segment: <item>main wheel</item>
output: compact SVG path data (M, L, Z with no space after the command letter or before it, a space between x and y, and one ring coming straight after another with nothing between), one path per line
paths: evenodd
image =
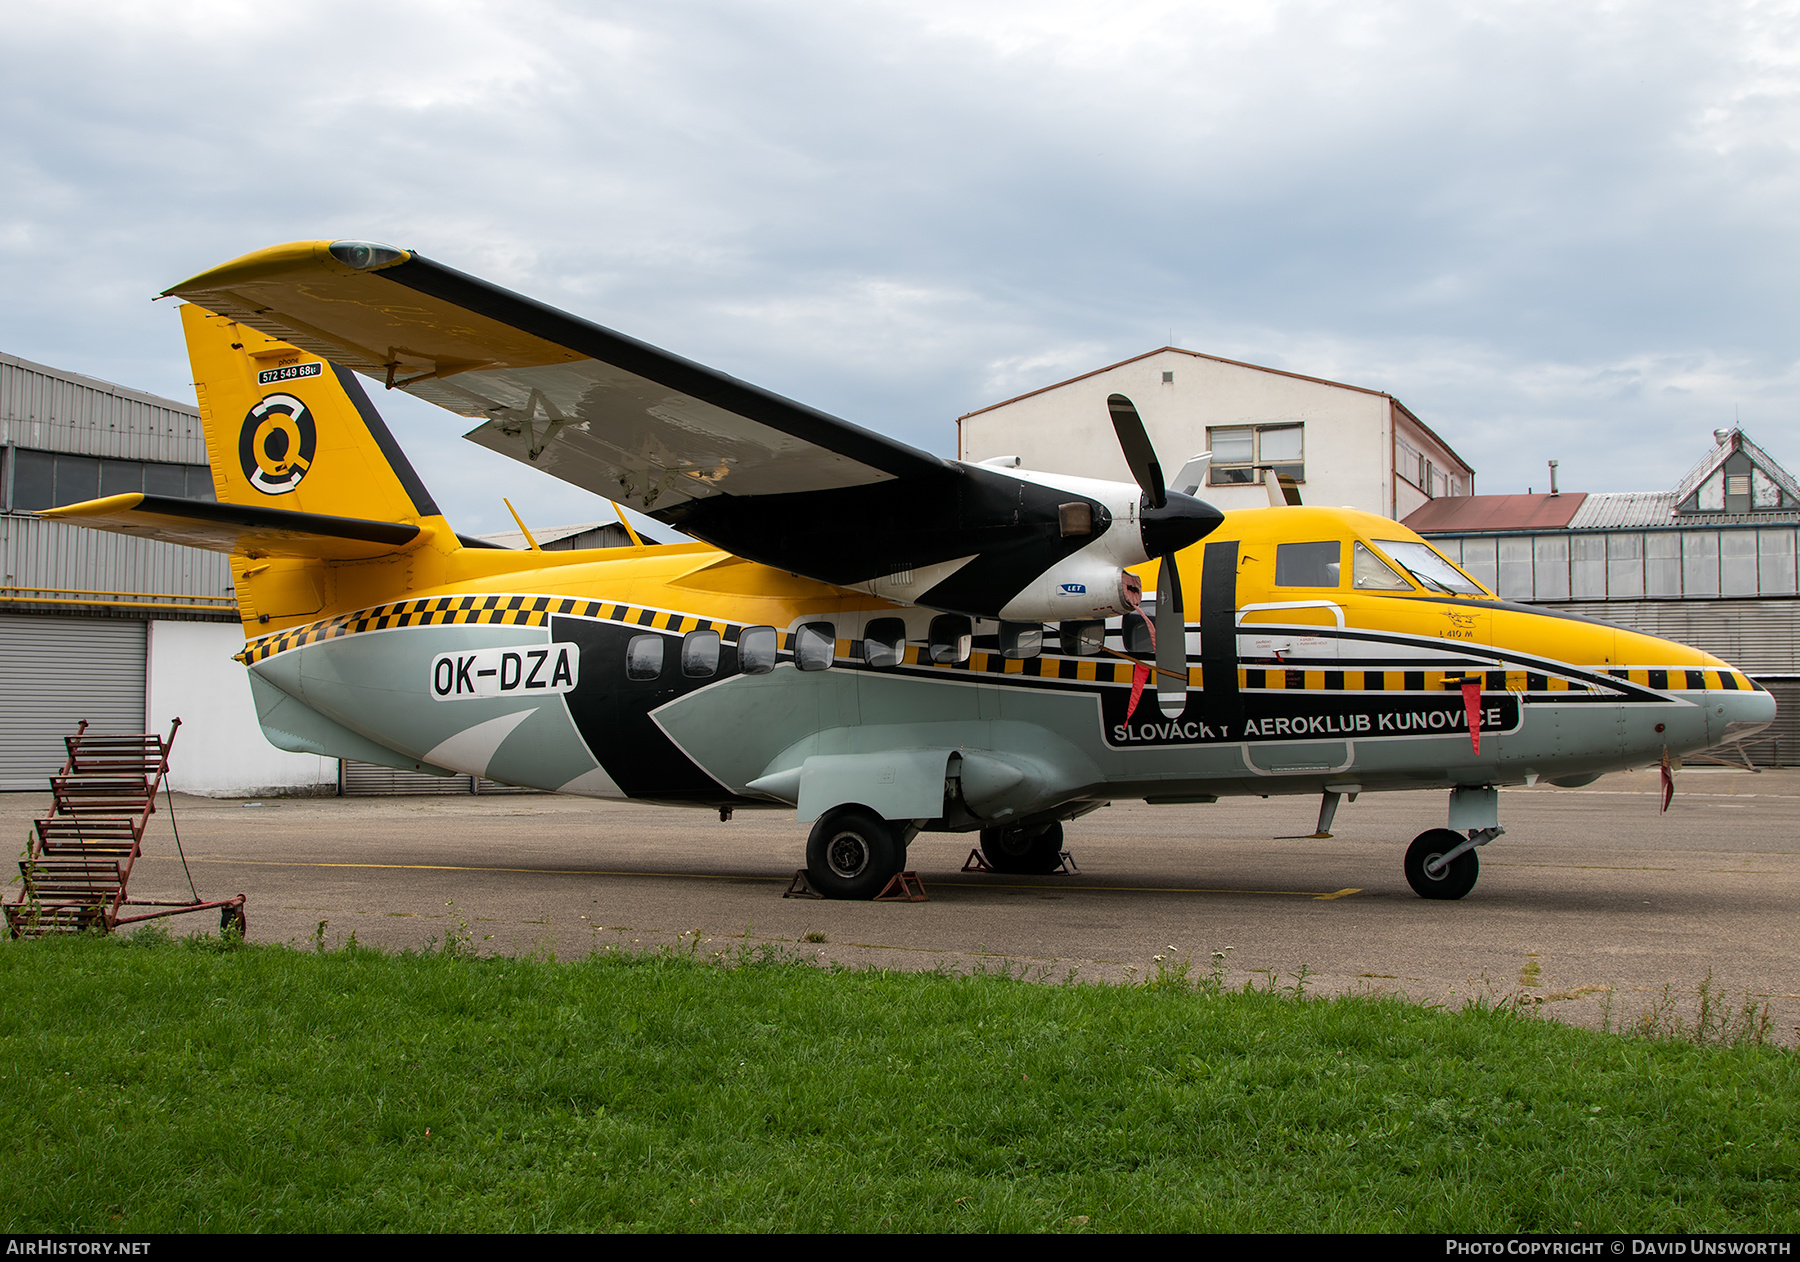
M1421 833L1409 846L1404 861L1404 871L1409 884L1419 896L1429 899L1453 900L1462 898L1474 888L1479 874L1479 861L1475 850L1466 851L1434 874L1425 870L1428 862L1454 849L1466 840L1464 836L1446 827Z
M840 807L826 813L813 827L807 846L807 875L814 889L829 899L870 899L881 891L902 866L904 853L898 838L898 828L860 807Z
M984 829L980 836L981 851L989 864L997 873L1049 875L1060 865L1063 845L1063 830L1061 822L1021 827Z

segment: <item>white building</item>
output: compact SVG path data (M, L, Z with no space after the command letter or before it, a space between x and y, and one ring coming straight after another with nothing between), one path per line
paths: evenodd
M1293 479L1304 503L1349 506L1402 519L1432 498L1473 494L1474 472L1448 445L1391 394L1168 347L960 416L958 458L972 462L1017 454L1026 468L1131 481L1109 419L1106 397L1117 392L1133 400L1169 477L1200 451L1213 452L1211 481L1198 495L1223 510L1268 506L1263 470Z

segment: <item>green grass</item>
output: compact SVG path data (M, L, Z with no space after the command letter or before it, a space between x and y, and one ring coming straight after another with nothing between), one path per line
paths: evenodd
M1592 1033L1489 1007L1442 1012L1387 998L1316 1000L1193 984L1165 966L1156 985L1047 987L1011 978L830 970L745 956L729 967L676 955L608 955L581 962L255 947L195 941L74 939L0 945L0 1224L8 1231L1066 1230L1795 1231L1800 1221L1800 1056L1768 1046L1711 1046Z

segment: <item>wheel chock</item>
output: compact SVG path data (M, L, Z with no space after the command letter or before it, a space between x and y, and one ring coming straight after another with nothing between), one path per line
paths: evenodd
M784 893L782 898L797 898L824 899L823 895L813 888L807 878L807 871L803 868L797 870L791 883Z
M873 901L899 901L918 902L929 901L929 897L916 873L912 871L902 871L894 875L880 893L875 896Z
M972 848L968 858L960 870L965 873L972 872L994 872L992 866L986 861L985 857L978 848Z
M1074 875L1079 874L1080 870L1073 857L1071 852L1063 849L1060 853L1059 870L1064 874Z

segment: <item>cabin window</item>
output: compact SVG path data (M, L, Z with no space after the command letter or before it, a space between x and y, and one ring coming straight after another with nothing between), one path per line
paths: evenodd
M1023 660L1037 657L1042 653L1043 639L1043 627L1039 624L1001 622L999 633L999 642L1003 658L1014 660Z
M1124 616L1122 623L1122 639L1125 652L1140 657L1147 657L1154 654L1154 639L1150 623L1142 613L1133 612Z
M778 648L778 634L772 626L746 627L740 634L737 643L739 672L749 675L758 675L770 673L776 665Z
M906 626L901 618L879 618L872 621L866 626L863 644L864 660L872 667L884 669L896 667L903 662L906 644Z
M1209 477L1211 485L1262 483L1264 470L1272 469L1280 476L1304 483L1304 425L1295 423L1275 425L1220 427L1208 429L1208 443L1212 456Z
M1286 587L1337 588L1340 582L1341 543L1337 541L1320 542L1282 543L1277 547L1276 586Z
M1069 656L1087 656L1100 654L1104 644L1105 624L1101 621L1066 621L1059 624L1061 654Z
M832 665L835 655L835 625L830 622L809 622L801 625L795 632L793 641L795 663L801 671L824 671Z
M1411 585L1400 573L1361 542L1356 542L1353 547L1353 588L1360 590L1412 590Z
M1429 546L1421 542L1378 540L1380 547L1427 590L1458 594L1485 595L1484 590Z
M718 632L710 630L697 630L687 634L683 639L681 653L681 666L683 675L690 678L704 678L714 676L718 671L721 643Z
M664 651L663 636L655 634L639 634L629 640L626 657L627 675L630 680L652 680L658 678L662 671Z
M930 659L935 664L959 664L969 660L972 646L972 622L967 616L946 614L934 617L930 625Z

